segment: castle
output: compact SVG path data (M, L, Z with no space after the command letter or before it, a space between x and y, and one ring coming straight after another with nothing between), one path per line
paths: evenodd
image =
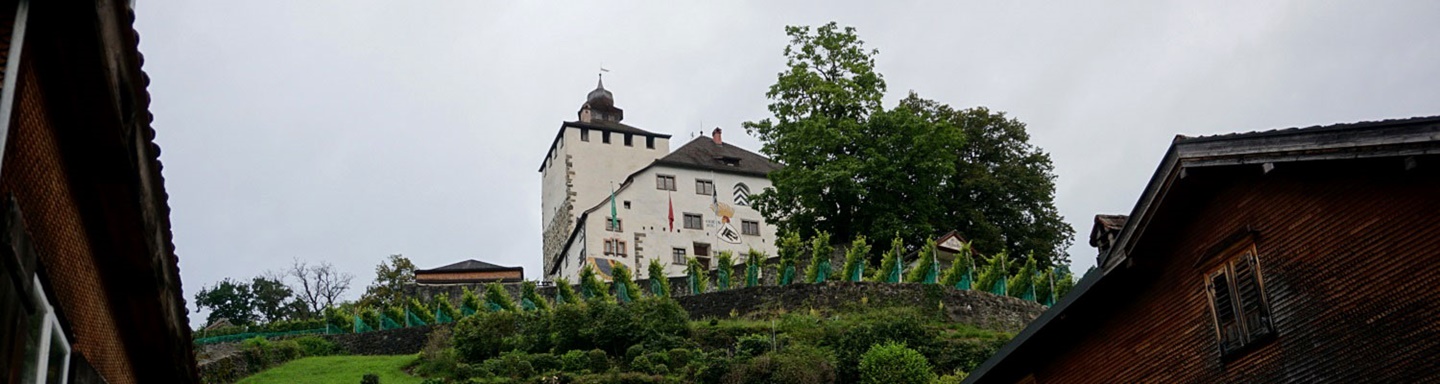
M642 278L651 260L659 260L668 276L683 276L688 257L695 257L705 268L713 268L718 251L732 251L738 264L750 248L775 256L776 231L750 203L750 196L772 186L766 176L781 166L758 154L724 142L719 127L708 137L697 137L672 152L669 145L671 136L623 124L624 111L615 106L612 92L604 88L602 79L580 107L576 121L563 122L540 166L542 177L543 275L546 282L563 277L577 282L580 269L589 264L607 281L614 266L623 265Z

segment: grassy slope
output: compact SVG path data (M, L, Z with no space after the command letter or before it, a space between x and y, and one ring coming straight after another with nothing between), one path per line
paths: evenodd
M423 379L405 374L402 368L417 359L417 355L399 355L395 356L330 356L301 358L243 379L237 384L288 384L292 383L339 384L358 384L365 373L377 373L384 384L404 384L409 383L418 384Z

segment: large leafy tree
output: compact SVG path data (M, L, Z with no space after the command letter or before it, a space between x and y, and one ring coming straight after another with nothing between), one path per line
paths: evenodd
M254 311L254 297L249 285L243 282L227 278L212 287L204 287L195 295L197 309L209 309L210 311L207 317L207 325L223 319L228 319L231 324L240 325L246 325L251 323L255 320Z
M409 259L400 254L392 254L375 267L376 277L366 289L360 300L361 304L367 306L391 306L403 303L405 286L414 284L416 267Z
M308 308L293 298L293 291L277 276L261 276L254 277L250 284L250 290L253 295L253 308L265 322L272 322L290 318L302 318L307 317Z
M890 110L880 105L887 88L883 76L875 71L874 57L879 51L865 48L852 27L841 28L833 22L817 28L786 27L790 42L784 52L787 66L767 92L773 117L743 124L749 132L762 139L762 152L786 166L769 174L774 187L757 194L754 205L783 231L795 231L807 236L823 230L840 239L897 234L908 244L917 244L943 230L958 229L973 241L981 253L1035 254L1046 266L1065 259L1063 252L1074 232L1053 209L1054 179L1048 154L1029 144L1023 123L983 108L960 110L912 94Z

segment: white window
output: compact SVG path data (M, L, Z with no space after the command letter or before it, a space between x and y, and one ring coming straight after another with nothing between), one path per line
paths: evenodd
M676 191L676 185L675 176L671 175L657 175L657 189L662 190Z
M32 301L36 304L37 312L30 317L28 333L24 346L24 359L22 363L21 382L28 383L64 383L68 381L70 346L54 313L54 309L47 299L38 277L32 283L34 287Z
M714 195L715 191L713 181L709 180L704 180L696 179L696 193L700 195Z
M747 235L760 235L760 230L758 221L742 220L742 234Z
M703 229L703 216L699 214L687 213L683 213L683 227L687 229Z

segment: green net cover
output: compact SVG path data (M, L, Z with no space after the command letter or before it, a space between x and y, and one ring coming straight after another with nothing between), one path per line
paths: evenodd
M822 283L828 279L828 275L830 272L830 260L822 260L818 268L816 279L815 283Z
M467 304L462 304L461 309L460 307L460 312L462 316L467 316L467 317L476 313L477 309L471 307Z
M781 278L780 285L789 285L793 280L795 272L795 266L786 266L782 274Z
M522 298L521 303L522 309L526 311L533 311L539 308L537 306L530 298Z
M989 292L1002 296L1007 295L1007 280L1003 277L998 279Z
M759 284L758 280L759 276L759 268L758 264L747 264L746 281L746 287L753 287Z
M718 277L717 285L720 290L727 290L729 287L730 275L730 271L727 269L720 269L717 273L717 279Z
M428 324L416 315L408 310L405 311L405 315L407 318L407 327L420 326L424 326Z
M438 309L437 308L435 316L436 322L438 324L444 324L453 322L454 320L450 315Z
M963 274L958 282L956 283L955 288L962 290L969 290L972 288L973 280L973 275L972 271L968 271Z
M653 296L660 297L665 295L665 291L663 286L660 284L665 284L665 279L657 277L650 279L650 289Z
M888 276L886 278L886 282L892 283L896 283L900 282L902 274L902 267L903 261L897 257L897 259L894 264L895 265L893 270L889 272Z
M397 322L387 316L381 315L381 330L387 330L394 329L403 328L403 326Z
M627 303L633 301L629 294L627 284L615 284L617 300L622 303ZM529 304L532 306L535 304L531 303ZM528 301L528 299L525 300Z
M932 257L932 260L924 277L923 283L928 284L934 284L938 282L939 266L938 260L937 260Z

